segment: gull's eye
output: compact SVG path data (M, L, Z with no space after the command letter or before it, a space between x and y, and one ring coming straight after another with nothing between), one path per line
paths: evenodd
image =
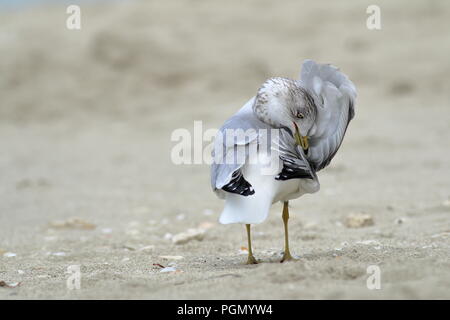
M302 119L304 118L304 114L300 112L299 111L296 115L297 118Z

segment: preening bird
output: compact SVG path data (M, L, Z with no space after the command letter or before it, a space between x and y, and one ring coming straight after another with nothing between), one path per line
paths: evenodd
M305 60L302 66L299 80L283 78L271 78L264 82L257 92L238 112L225 122L216 136L212 155L211 182L213 190L220 198L225 199L225 206L219 220L222 224L237 223L246 224L248 243L248 265L257 263L252 251L251 240L251 224L259 224L267 218L271 205L279 201L283 202L282 218L285 231L285 247L281 262L293 259L289 249L288 226L289 213L288 202L305 194L317 192L321 186L316 173L328 165L341 145L349 123L355 113L356 88L346 75L330 64L318 64L311 60Z

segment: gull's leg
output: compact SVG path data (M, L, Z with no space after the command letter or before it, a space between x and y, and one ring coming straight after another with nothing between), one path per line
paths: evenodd
M296 260L291 256L289 248L288 228L289 211L288 206L288 201L285 201L283 205L282 218L284 223L285 235L285 247L283 256L280 262L281 262L292 260Z
M247 264L256 264L258 263L254 256L253 257L251 242L251 234L250 229L251 225L250 224L246 224L247 235L248 239L248 257Z

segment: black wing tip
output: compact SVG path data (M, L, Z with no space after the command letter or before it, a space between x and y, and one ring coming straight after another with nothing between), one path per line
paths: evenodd
M249 196L254 194L255 193L254 189L250 186L250 187L237 188L235 187L231 188L227 186L222 187L222 190L227 191L225 192L233 193L244 196Z
M312 172L300 169L294 165L292 164L290 160L285 160L283 163L283 168L281 172L275 177L275 180L283 181L293 179L309 179L313 180L314 176Z
M314 178L311 174L301 171L300 173L300 171L293 173L286 173L282 171L280 174L275 177L275 180L282 181L284 181L292 179L309 179L313 180Z
M248 196L252 195L256 192L255 191L250 183L246 181L241 172L239 171L235 171L237 172L233 173L231 181L226 185L221 188L223 190L230 193L233 193L244 196Z

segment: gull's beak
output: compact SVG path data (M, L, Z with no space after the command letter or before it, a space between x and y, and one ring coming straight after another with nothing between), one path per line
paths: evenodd
M302 147L304 151L308 150L309 146L308 136L301 136L297 125L295 122L293 122L295 129L294 137L297 144Z

